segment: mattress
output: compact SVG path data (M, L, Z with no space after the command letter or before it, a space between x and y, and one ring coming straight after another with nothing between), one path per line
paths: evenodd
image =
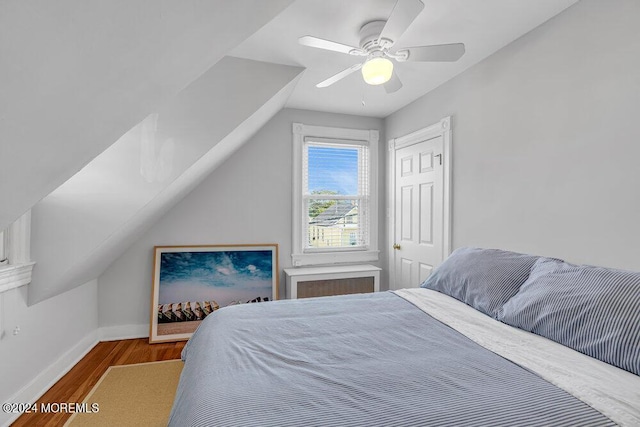
M425 289L281 301L224 308L207 317L183 350L184 367L169 423L176 426L396 426L496 425L514 426L583 425L603 426L640 424L638 376L612 367L623 387L600 386L596 383L609 373L599 372L594 379L582 378L568 382L563 379L591 365L548 366L537 373L534 362L519 360L535 351L519 338L514 342L505 331L514 330L449 297ZM578 393L590 381L591 392ZM513 350L521 355L510 359L508 353ZM540 356L543 360L550 355L544 350Z

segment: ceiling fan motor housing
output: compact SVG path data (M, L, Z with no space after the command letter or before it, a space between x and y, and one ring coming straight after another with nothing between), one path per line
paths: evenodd
M383 19L379 21L374 21L367 23L361 27L359 34L360 36L360 47L368 53L383 49L393 44L392 40L381 39L383 40L378 40L386 23Z
M387 22L387 21L382 20L368 22L362 26L359 33L360 37L360 49L349 52L355 55L368 56L369 59L376 57L380 57L385 56L403 62L407 60L409 55L408 51L406 50L399 51L393 54L387 50L394 45L394 41L387 38L379 38Z

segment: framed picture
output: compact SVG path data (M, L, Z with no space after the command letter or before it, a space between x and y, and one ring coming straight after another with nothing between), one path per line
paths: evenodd
M253 245L155 246L150 332L150 343L188 340L206 316L223 307L238 304L269 301L277 299L278 291L278 244L259 244Z

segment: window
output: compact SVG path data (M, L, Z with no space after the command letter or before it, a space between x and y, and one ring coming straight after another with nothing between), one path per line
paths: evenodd
M5 245L6 247L5 238L5 231L0 231L0 266L2 266L8 264L8 259L5 254Z
M30 233L31 213L28 211L12 225L0 233L0 292L2 292L28 284L31 280L31 273L34 263L30 261Z
M378 131L335 128L293 124L294 141L293 250L292 258L294 266L346 262L374 261L378 259L377 240L377 198L375 169L371 166L377 164Z
M304 209L307 213L303 226L304 242L303 252L323 251L348 247L352 249L368 247L368 204L369 198L368 147L362 145L321 143L310 140L303 144L303 199ZM312 237L320 230L329 236L321 241ZM355 241L345 245L345 238L353 233Z

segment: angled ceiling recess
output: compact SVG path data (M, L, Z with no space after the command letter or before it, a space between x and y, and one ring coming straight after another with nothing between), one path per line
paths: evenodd
M303 68L225 57L172 100L137 125L70 179L35 206L32 211L32 255L37 262L29 290L29 303L33 304L71 289L96 277L161 216L194 188L234 151L245 142L284 106Z
M0 201L0 230L5 228L42 198L51 192L153 111L201 75L234 47L278 15L293 0L181 0L140 0L87 2L83 0L61 0L53 2L0 1Z

